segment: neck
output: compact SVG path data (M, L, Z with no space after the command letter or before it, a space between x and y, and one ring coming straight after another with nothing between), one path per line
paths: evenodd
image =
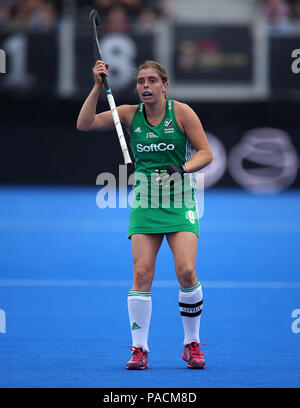
M165 112L166 104L166 99L164 98L160 98L156 103L150 104L144 104L146 112L147 118L154 118L159 117L163 113Z

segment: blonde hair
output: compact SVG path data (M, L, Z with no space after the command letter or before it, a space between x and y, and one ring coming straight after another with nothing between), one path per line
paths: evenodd
M147 60L138 67L136 71L136 80L138 77L138 75L141 70L146 69L150 69L148 68L154 69L161 79L164 85L167 81L168 83L168 76L167 72L163 66L157 62L153 60ZM165 92L165 97L167 100L167 95Z

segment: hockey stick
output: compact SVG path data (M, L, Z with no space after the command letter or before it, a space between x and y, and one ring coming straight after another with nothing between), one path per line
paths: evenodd
M114 124L116 129L124 159L125 164L129 164L132 163L124 135L115 103L113 95L108 83L107 77L104 75L102 75L103 84L106 91L108 102L112 113ZM97 10L93 9L90 14L90 21L92 34L97 55L98 60L102 60L102 59L97 31L97 27L99 24L99 16Z

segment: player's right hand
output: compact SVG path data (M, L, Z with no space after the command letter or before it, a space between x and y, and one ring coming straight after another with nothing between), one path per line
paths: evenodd
M101 87L103 85L103 81L101 75L105 75L107 76L109 64L105 64L103 61L97 60L95 65L93 68L93 72L95 83L96 84Z

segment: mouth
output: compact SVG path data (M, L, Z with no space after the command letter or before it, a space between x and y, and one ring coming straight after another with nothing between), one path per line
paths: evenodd
M152 93L148 91L146 91L142 94L144 98L145 97L149 97L152 96Z

